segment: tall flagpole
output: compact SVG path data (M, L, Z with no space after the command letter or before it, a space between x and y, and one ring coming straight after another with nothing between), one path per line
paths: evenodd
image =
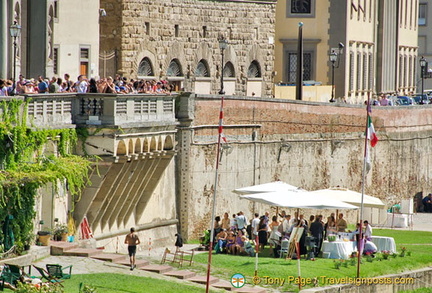
M359 222L360 222L358 242L357 245L358 256L357 263L357 278L361 277L360 276L360 269L361 257L363 250L364 244L363 246L362 229L363 214L364 198L364 191L366 179L366 168L368 152L369 125L368 120L369 122L369 116L371 111L370 98L370 93L367 100L367 109L366 126L364 146L364 157L362 174L361 195L360 217Z
M216 160L215 180L213 196L212 212L211 221L211 226L210 241L208 257L207 275L206 284L206 293L209 293L210 277L212 255L214 236L215 208L216 210L216 198L218 182L218 176L219 158L221 141L223 126L223 108L224 96L221 99L221 104L219 120L218 135L217 152L216 156Z

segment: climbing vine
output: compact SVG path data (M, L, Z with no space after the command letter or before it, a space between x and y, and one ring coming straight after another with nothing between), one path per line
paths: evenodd
M0 222L7 217L13 217L12 230L16 241L23 243L28 239L33 229L33 221L36 214L34 208L38 189L51 181L55 187L58 181L66 181L69 192L75 199L79 197L82 189L88 182L88 173L93 161L72 154L77 142L77 134L75 129L33 129L26 126L27 101L15 99L0 101Z

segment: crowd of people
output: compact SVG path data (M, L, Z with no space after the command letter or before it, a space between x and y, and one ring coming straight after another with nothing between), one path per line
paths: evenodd
M340 232L352 232L347 230L347 222L342 213L339 213L336 218L334 213L327 217L327 221L324 223L322 215L311 215L308 220L304 218L304 215L295 213L293 217L284 211L277 215L270 217L268 212L261 216L257 213L253 214L253 218L249 221L241 210L230 218L228 213L226 212L223 217L217 216L215 219L214 233L215 237L214 241L216 253L225 253L237 255L245 255L254 256L256 247L261 252L267 245L270 249L270 256L279 257L282 241L294 236L298 239L300 250L299 255L307 255L306 238L308 236L314 241L313 252L315 257L319 255L324 239L331 235L336 235ZM356 235L356 241L362 241L363 249L363 253L373 254L378 250L371 240L372 232L372 228L368 222L364 220L362 230L362 235L360 235L360 223L357 224L357 229L352 233Z
M0 79L0 96L9 96L25 94L60 93L68 93L72 92L83 93L103 93L126 94L136 94L140 93L157 94L169 94L174 91L174 86L166 80L150 80L128 79L119 75L114 78L110 76L106 78L97 79L93 78L87 79L86 75L79 75L76 81L72 80L69 74L64 74L64 78L54 76L50 80L41 76L36 79L32 78L27 80L22 74L15 83L11 80Z

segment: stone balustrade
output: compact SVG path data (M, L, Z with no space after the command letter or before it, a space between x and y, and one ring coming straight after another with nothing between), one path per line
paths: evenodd
M156 95L138 94L134 95L100 94L85 94L70 93L66 94L53 94L29 95L3 98L6 99L22 99L27 101L27 124L29 127L50 128L68 128L74 125L95 125L129 127L141 127L171 124L175 123L175 99L176 95Z

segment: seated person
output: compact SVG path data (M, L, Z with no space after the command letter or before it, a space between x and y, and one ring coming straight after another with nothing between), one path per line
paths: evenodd
M227 253L231 254L235 254L234 251L236 239L236 236L235 236L233 231L228 231L228 235L226 241L226 245Z
M232 250L233 254L238 255L243 251L244 243L243 238L242 240L243 235L241 231L238 231L237 235L236 236L235 243L232 247Z
M222 252L226 245L227 241L227 235L228 237L226 230L224 229L217 234L216 238L219 250L218 248L216 252L217 253L218 253Z
M252 246L251 242L246 236L242 236L242 239L244 243L243 250L245 252L250 256L255 256L255 252L253 247Z

